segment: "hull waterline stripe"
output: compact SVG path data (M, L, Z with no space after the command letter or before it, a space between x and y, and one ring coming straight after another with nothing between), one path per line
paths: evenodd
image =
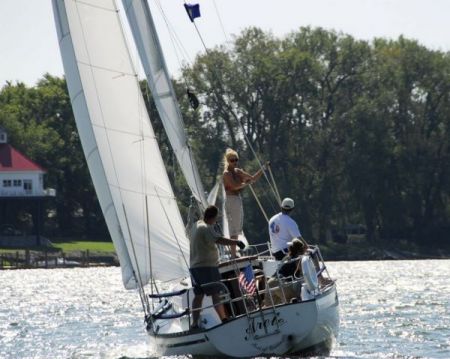
M168 348L172 348L182 346L192 345L205 342L207 341L205 337L204 339L200 339L188 342L178 343L174 344L170 344L164 345Z

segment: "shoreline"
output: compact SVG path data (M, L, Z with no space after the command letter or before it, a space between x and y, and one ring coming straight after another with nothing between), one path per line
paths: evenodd
M12 250L7 253L0 253L0 270L35 269L81 268L94 267L115 267L120 266L118 258L115 252L105 252L75 251L66 253L59 251L48 252L23 249L18 250ZM325 248L322 252L325 262L358 261L406 260L446 260L450 259L450 255L446 253L439 253L427 254L390 249L374 251L367 251L364 255L353 253L328 253L330 248Z

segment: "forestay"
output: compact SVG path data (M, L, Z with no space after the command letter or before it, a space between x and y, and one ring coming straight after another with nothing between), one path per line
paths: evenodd
M202 207L206 209L207 203L204 190L192 152L188 142L182 117L163 55L155 25L148 4L146 0L122 0L132 32L147 79L154 100L168 137L187 182L193 194Z
M135 288L140 280L144 286L151 278L166 281L188 275L189 244L184 231L184 227L145 106L135 71L133 67L114 0L53 0L53 5L59 42L70 96L82 145L100 204L121 264L123 281L126 288Z

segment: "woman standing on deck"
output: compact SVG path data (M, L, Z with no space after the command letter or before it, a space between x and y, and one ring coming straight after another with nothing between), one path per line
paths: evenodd
M242 233L243 225L243 210L242 199L240 195L241 190L246 186L255 182L260 178L263 173L263 171L270 163L268 162L252 176L241 169L237 167L239 159L237 152L235 150L228 148L225 153L224 158L224 166L223 181L226 193L225 206L229 229L231 239L238 239L238 235ZM230 246L232 259L236 257L236 245Z

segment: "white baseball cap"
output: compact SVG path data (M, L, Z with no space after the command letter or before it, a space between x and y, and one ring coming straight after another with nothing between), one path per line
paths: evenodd
M282 209L286 209L289 210L294 208L295 207L294 202L294 200L290 198L284 198L282 202L281 207Z

